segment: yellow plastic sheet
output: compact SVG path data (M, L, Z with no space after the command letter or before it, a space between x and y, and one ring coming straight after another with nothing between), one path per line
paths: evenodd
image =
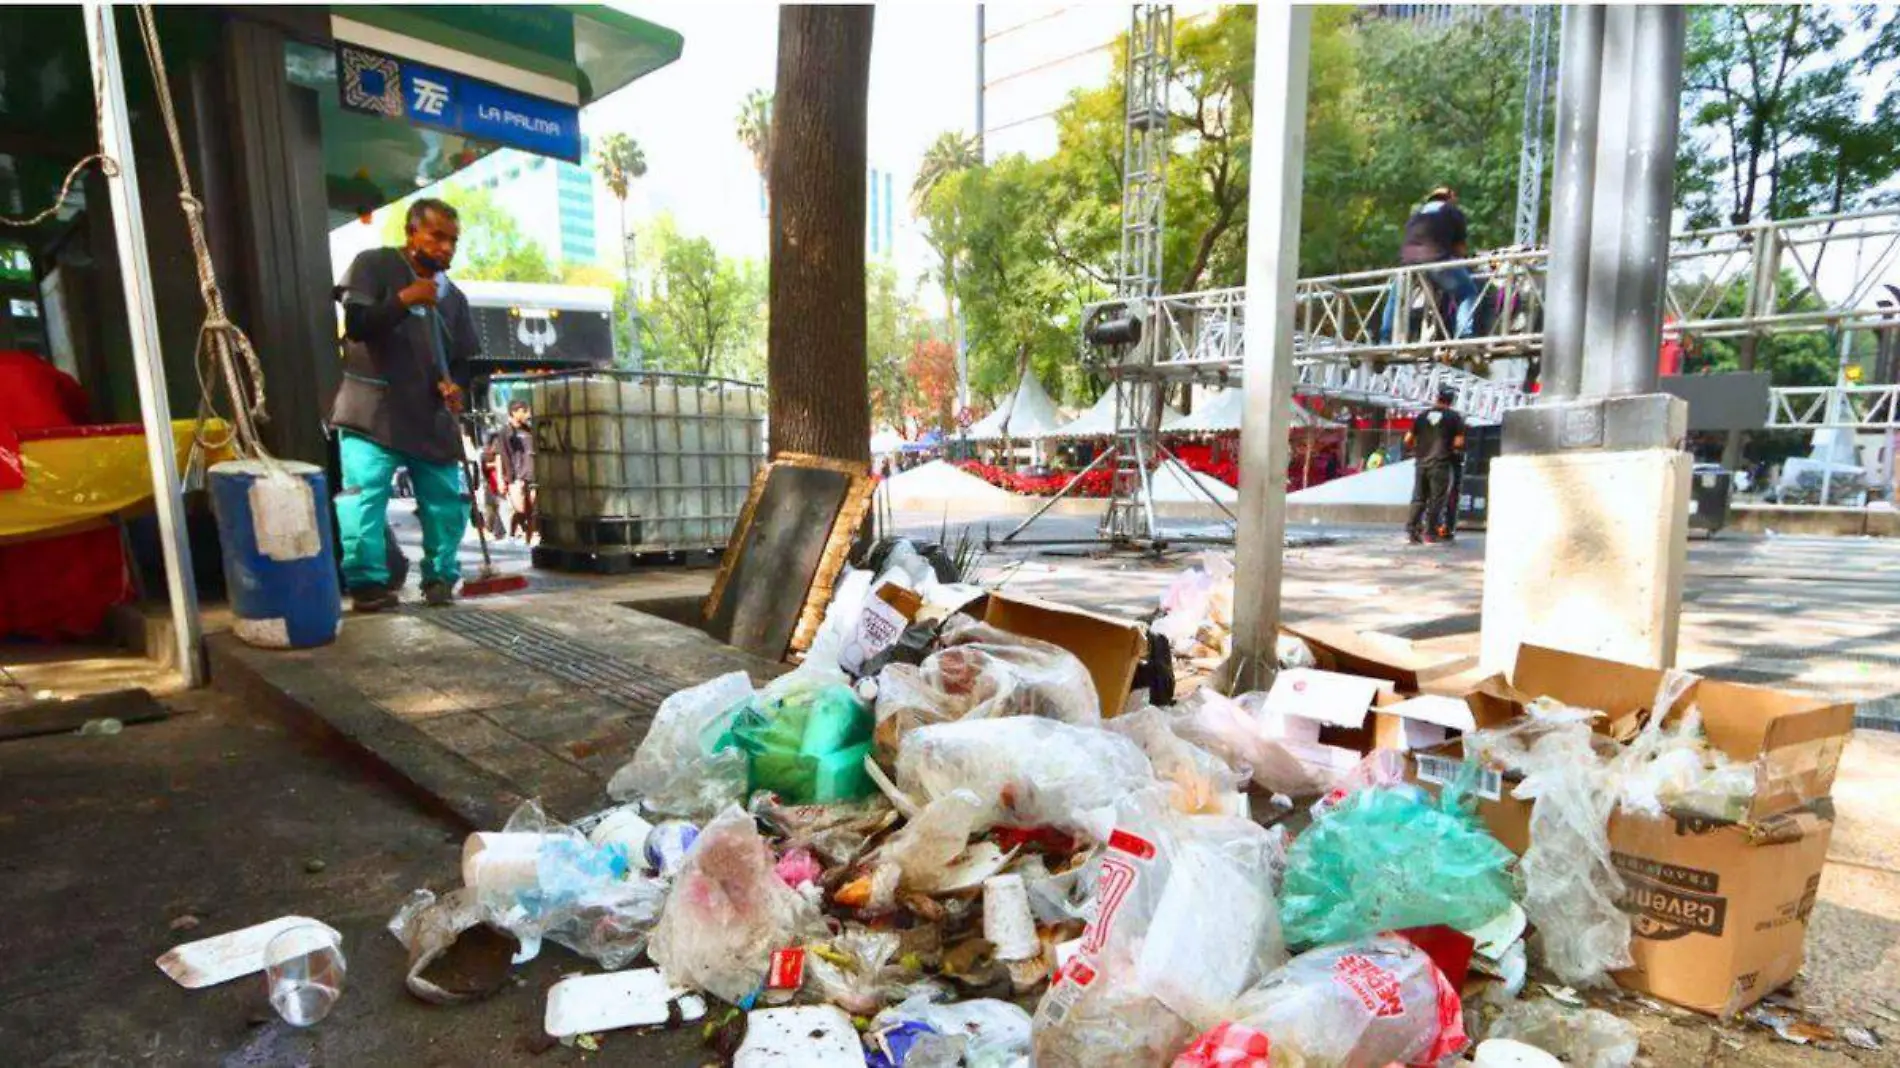
M26 483L22 489L0 490L0 537L30 536L102 518L148 502L153 492L144 434L102 434L91 436L54 437L22 442L21 453ZM192 445L195 420L174 420L172 430L179 469L185 469ZM214 442L223 439L228 432L222 421L207 421L205 436ZM206 465L233 458L229 448L214 450L206 457Z

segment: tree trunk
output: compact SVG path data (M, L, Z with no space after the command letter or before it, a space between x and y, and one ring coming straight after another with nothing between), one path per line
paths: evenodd
M870 419L866 355L865 236L868 78L873 12L870 6L787 6L781 8L777 80L768 183L771 239L769 292L768 373L771 451L808 453L869 464Z

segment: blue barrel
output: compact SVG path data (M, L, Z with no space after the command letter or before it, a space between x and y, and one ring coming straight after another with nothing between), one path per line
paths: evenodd
M220 534L227 591L234 613L234 634L251 645L279 649L315 647L333 642L341 627L341 597L333 547L334 536L327 480L321 468L300 462L243 460L218 464L209 469L208 486Z

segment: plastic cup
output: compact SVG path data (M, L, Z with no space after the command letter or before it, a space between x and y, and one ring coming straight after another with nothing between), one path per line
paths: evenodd
M346 968L339 937L327 928L312 924L300 924L283 931L271 939L264 950L265 975L270 1003L280 1017L293 1026L305 1027L315 1024L328 1015L342 991Z

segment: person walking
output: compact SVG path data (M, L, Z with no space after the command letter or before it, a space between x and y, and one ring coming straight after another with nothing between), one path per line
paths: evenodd
M1414 488L1407 528L1408 539L1415 544L1452 540L1449 504L1454 458L1462 452L1465 442L1465 420L1452 406L1456 396L1453 390L1440 389L1433 408L1417 418L1403 441L1415 460Z
M367 250L354 260L332 293L345 310L343 378L329 418L338 435L343 484L335 500L344 580L356 612L380 611L397 605L385 552L387 509L396 469L406 467L414 490L423 538L422 593L428 605L451 604L459 574L458 554L471 509L463 472L463 439L458 424L463 401L458 372L481 347L466 297L447 280L461 232L457 210L442 200L427 198L416 201L406 213L404 247Z
M529 403L522 399L513 399L508 405L508 422L496 436L494 447L497 481L510 507L508 536L519 535L525 542L533 539L535 510L534 447Z

